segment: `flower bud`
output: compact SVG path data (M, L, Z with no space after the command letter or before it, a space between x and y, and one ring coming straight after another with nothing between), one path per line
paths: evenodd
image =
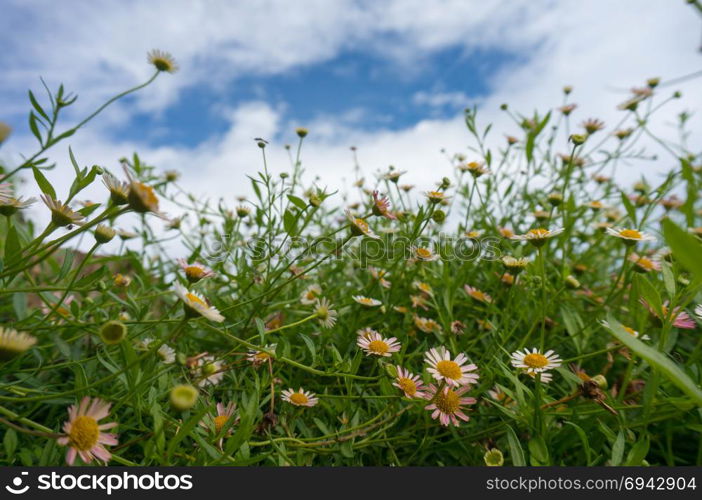
M504 463L504 458L502 452L498 449L494 448L487 451L484 455L484 461L487 466L502 466Z
M98 224L95 230L94 235L97 242L102 244L107 243L113 239L116 234L116 230L108 226L102 224Z
M199 393L197 389L191 385L181 384L173 387L170 393L170 403L173 408L180 411L184 411L193 407L197 401Z
M105 323L101 328L99 334L104 343L110 345L116 345L126 338L127 332L127 326L120 321L112 320Z

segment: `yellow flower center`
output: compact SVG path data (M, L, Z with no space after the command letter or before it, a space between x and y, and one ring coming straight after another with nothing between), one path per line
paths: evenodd
M135 183L137 187L137 191L139 196L147 207L158 207L158 199L152 187L141 183Z
M187 299L192 305L196 305L200 306L207 307L207 305L204 301L194 294L190 293L188 293L185 295Z
M379 354L383 354L387 353L389 349L389 345L385 342L381 340L372 340L368 345L368 350L373 353Z
M532 229L528 231L528 234L533 237L538 238L544 238L548 236L549 232L549 230L541 228L535 228L537 229Z
M219 415L213 419L216 433L219 433L224 427L229 419L230 418L226 415Z
M458 411L460 407L460 400L459 395L455 392L450 390L445 392L441 391L435 396L434 403L438 409L442 412L446 414L452 414Z
M187 266L185 269L186 275L191 278L202 278L204 274L204 270L201 268L197 266Z
M309 300L312 300L316 298L316 293L313 291L309 291L305 294L305 298Z
M457 380L461 378L462 374L461 368L458 364L453 361L447 360L441 360L436 364L436 368L439 373L443 376L450 379Z
M264 352L259 352L254 355L254 358L261 361L265 361L269 359L270 357L270 355L268 353Z
M631 229L624 229L620 231L620 236L627 238L636 239L640 239L642 238L642 234L637 230Z
M644 269L649 270L653 270L654 268L654 262L649 259L645 257L641 257L636 261L636 265Z
M422 247L418 248L417 247L416 254L421 258L429 258L433 255L432 254L430 250Z
M435 191L432 191L428 193L428 197L434 199L442 199L444 195L443 194L443 193Z
M538 353L531 353L527 355L523 359L524 364L531 368L542 368L548 365L549 363L548 359L542 354Z
M213 374L217 371L217 365L213 363L209 362L202 366L202 372L205 376L209 376Z
M78 450L83 451L87 451L93 448L98 443L99 431L97 421L92 417L83 415L76 418L71 425L71 429L69 433L69 437L71 445Z
M363 297L359 299L359 302L365 305L373 305L373 299Z
M358 229L365 233L366 232L368 232L369 228L368 224L362 219L358 218L354 219L354 223Z
M482 291L476 290L470 293L471 296L477 300L485 302L486 301L486 297L484 293Z
M303 405L308 403L308 399L306 395L300 392L294 392L289 398L292 403L299 405Z
M398 378L398 384L401 388L405 394L411 397L415 395L417 388L415 382L410 379L405 377Z

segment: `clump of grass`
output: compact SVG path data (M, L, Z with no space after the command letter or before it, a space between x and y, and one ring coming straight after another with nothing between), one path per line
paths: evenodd
M622 120L611 130L597 118L572 124L571 87L556 110L526 117L509 111L515 127L502 145L490 145L491 128L480 126L475 109L464 113L473 148L448 157L455 175L420 188L403 184L404 171L391 169L357 181L344 197L305 183L302 149L309 130L299 129L288 172L276 178L270 174L266 158L267 141L259 139L263 170L250 180L252 196L233 205L188 194L178 184L178 174L145 164L138 155L122 160L124 172L80 167L72 153L74 181L68 193L58 193L44 175L49 148L73 135L113 101L178 68L171 55L154 50L148 59L157 69L150 80L113 98L76 126L58 134L60 112L75 100L62 89L47 93L48 110L31 94L30 126L39 148L18 166L1 169L0 423L4 428L2 464L43 465L92 461L130 465L579 465L702 464L700 366L701 208L698 201L702 176L699 154L657 138L649 127L668 100L654 78L621 105ZM643 178L631 188L615 181L620 166L647 164L641 141L653 139L665 150L673 167L663 179ZM22 210L37 200L16 198L12 183L30 169L52 220L42 229ZM105 184L104 200L77 208L77 195L100 178ZM115 253L100 248L115 237L124 242ZM94 242L86 254L74 250L83 237ZM176 217L163 214L164 203L183 212Z

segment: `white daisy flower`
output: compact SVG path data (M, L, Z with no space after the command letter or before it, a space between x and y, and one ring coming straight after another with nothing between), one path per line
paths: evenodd
M376 299L371 298L359 295L357 295L352 297L354 301L364 306L369 307L376 307L382 305L382 302Z
M318 398L310 391L306 391L300 388L296 391L291 388L282 391L282 399L287 402L293 405L297 406L314 407L318 402Z
M623 240L626 244L630 245L634 245L638 242L647 241L656 241L655 237L649 234L640 231L635 229L619 228L615 228L607 227L606 230L608 234L619 238Z
M395 337L387 338L382 337L379 333L375 332L366 337L367 336L358 336L357 341L357 345L369 355L373 355L386 357L390 357L392 353L397 352L401 349L401 345Z
M528 348L523 351L517 351L511 354L511 364L515 367L523 370L530 374L542 373L561 366L562 361L558 355L552 350L547 351L544 355L537 348L533 348L531 353Z
M430 367L426 370L439 382L443 380L450 386L461 386L475 383L480 376L476 373L471 373L478 369L475 364L464 365L468 360L467 356L461 352L453 361L449 351L442 346L431 349L425 353L425 361Z
M204 297L196 292L191 292L179 283L176 282L174 286L174 291L176 294L183 302L186 316L193 317L202 316L210 320L217 322L223 322L225 318L219 312L216 308L210 305Z

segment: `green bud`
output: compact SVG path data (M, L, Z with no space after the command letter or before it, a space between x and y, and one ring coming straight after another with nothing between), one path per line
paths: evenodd
M99 334L104 343L110 345L115 345L120 343L127 336L127 327L123 322L112 320L105 323L101 328Z

